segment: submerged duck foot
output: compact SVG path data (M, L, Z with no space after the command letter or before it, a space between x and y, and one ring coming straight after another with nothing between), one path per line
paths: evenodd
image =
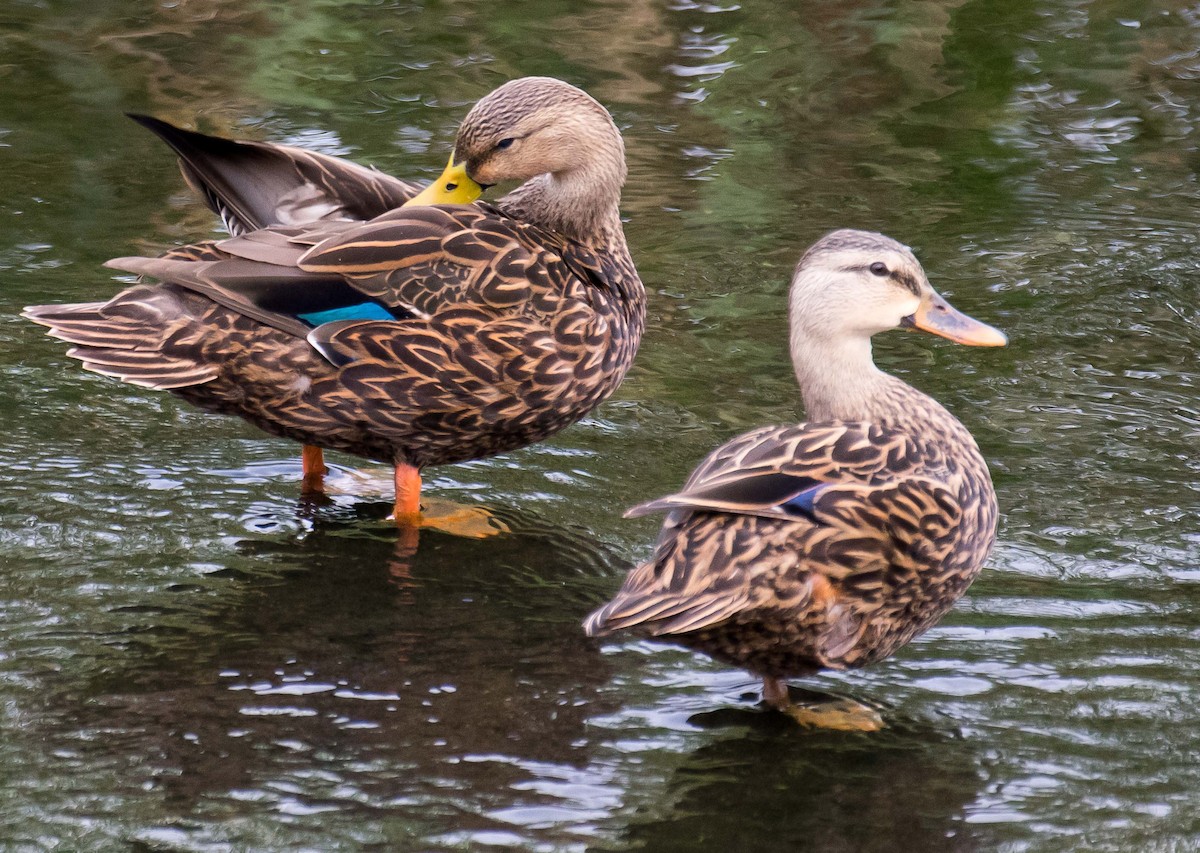
M416 529L431 529L465 538L480 539L509 532L507 525L494 518L490 512L482 507L461 504L434 498L421 498L422 483L420 468L401 462L396 465L394 474L395 492L395 503L392 518L398 526Z
M510 527L482 506L463 504L436 498L423 498L420 512L414 515L408 513L400 514L394 513L391 517L397 526L413 529L431 529L446 534L473 539L482 539L510 532Z
M834 701L815 703L794 703L782 708L777 709L803 727L839 731L862 732L872 732L879 731L886 727L881 715L874 709L849 699L839 699Z
M821 701L796 702L792 700L786 683L779 678L763 677L762 701L769 707L787 716L803 727L842 731L874 732L886 727L881 716L875 709L850 699L838 698Z

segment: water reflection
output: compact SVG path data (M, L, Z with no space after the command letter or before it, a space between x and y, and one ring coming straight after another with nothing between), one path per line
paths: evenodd
M1182 4L1001 0L722 2L335 3L329 2L75 3L8 3L0 47L0 407L6 413L0 515L4 591L0 598L0 815L10 847L106 849L140 838L147 848L393 847L680 848L709 832L726 847L866 846L908 831L917 849L1109 849L1198 848L1196 734L1200 721L1200 540L1196 192L1200 11ZM350 499L297 516L293 449L154 395L69 369L59 347L14 317L23 303L95 300L118 289L99 269L104 259L209 234L213 217L183 188L170 157L120 114L129 108L228 134L317 144L406 177L435 172L466 107L502 79L531 72L561 75L594 91L614 110L628 141L627 233L651 295L648 335L618 399L544 446L439 474L432 491L457 500L476 492L523 507L514 536L473 544L424 535L416 558L401 560L381 502ZM972 428L993 468L1005 519L993 563L945 623L883 666L814 685L889 704L889 729L873 747L772 729L736 678L673 650L583 646L576 624L652 541L657 520L621 523L620 508L675 487L703 454L736 432L799 417L786 352L783 289L799 248L835 224L880 228L916 246L940 289L1012 332L1012 347L983 363L900 337L878 342L880 363L942 399ZM727 706L745 712L707 726L703 713ZM566 541L541 517L583 527Z
M779 715L730 710L694 717L691 721L704 726L713 740L687 755L673 772L658 797L634 815L623 837L631 847L655 851L744 850L748 826L776 840L780 849L834 853L842 851L962 851L980 849L963 817L985 783L977 767L976 747L961 739L916 726L896 727L872 736L800 733Z
M584 720L614 708L614 696L598 691L611 677L605 662L577 629L580 616L597 595L586 591L620 571L611 552L582 532L547 524L529 515L497 511L513 532L481 542L425 532L416 555L397 547L397 534L384 520L390 505L372 502L343 513L314 514L310 531L299 540L243 540L241 569L221 572L228 582L220 607L208 613L197 630L181 629L177 617L197 591L183 584L171 595L123 612L135 623L110 641L124 650L94 673L88 685L48 682L41 710L27 721L24 736L42 740L69 765L84 768L106 765L116 742L131 762L115 771L118 790L150 797L191 841L224 836L217 822L266 810L294 823L290 839L322 831L329 838L383 840L357 823L365 818L406 827L408 832L470 840L474 833L508 830L525 820L570 824L595 805L572 788L556 789L548 779L578 777L592 750ZM129 809L118 794L113 813Z

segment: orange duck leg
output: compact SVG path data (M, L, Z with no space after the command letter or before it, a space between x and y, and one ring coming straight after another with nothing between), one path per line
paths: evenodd
M302 492L306 494L324 493L324 475L329 472L323 460L323 452L320 447L309 445L302 445Z
M421 492L422 482L420 469L406 463L398 463L394 469L395 498L393 519L399 526L417 527L421 526Z

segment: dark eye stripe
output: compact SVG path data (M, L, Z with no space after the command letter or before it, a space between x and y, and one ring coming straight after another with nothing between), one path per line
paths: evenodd
M893 271L892 278L901 284L915 295L920 295L921 287L920 282L915 277L908 273L903 271Z
M921 286L920 282L917 278L906 272L901 270L891 270L888 277L897 283L904 287L915 295L920 296L921 290ZM863 265L857 265L844 268L846 272L870 272L870 265L865 264Z

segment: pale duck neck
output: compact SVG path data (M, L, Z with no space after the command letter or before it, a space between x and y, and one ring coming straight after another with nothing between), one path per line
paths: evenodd
M794 328L791 345L794 367L801 392L808 421L862 422L908 429L921 434L935 428L955 437L978 452L975 441L957 419L933 398L900 379L878 369L873 362L870 338L861 335L836 338L814 337Z
M895 409L904 390L916 392L900 380L879 370L873 362L870 337L860 335L831 338L816 336L803 329L793 329L791 344L792 359L808 419L823 421L831 420L877 422L895 420Z

